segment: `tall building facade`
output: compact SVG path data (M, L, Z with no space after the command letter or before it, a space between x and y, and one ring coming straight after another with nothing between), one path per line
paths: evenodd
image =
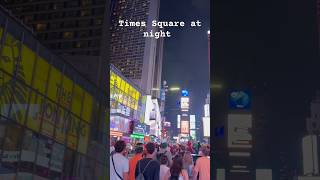
M108 31L109 23L108 18L110 15L109 0L76 0L60 1L24 0L1 0L0 4L10 11L15 17L19 19L32 30L39 40L54 53L60 55L71 64L88 79L98 85L104 85L100 82L106 83L108 71L104 70L108 68L108 54L109 52L104 49L108 49Z
M159 92L153 93L151 89L160 89L161 83L162 60L163 42L163 38L158 39L152 38L147 38L143 37L143 32L157 31L157 27L152 27L152 21L159 19L160 0L121 0L112 2L111 25L110 30L111 30L110 61L113 65L119 69L124 76L132 80L148 94L152 94L155 96L159 97ZM146 26L137 27L133 26L129 27L119 26L119 20L138 21L142 21L146 22Z

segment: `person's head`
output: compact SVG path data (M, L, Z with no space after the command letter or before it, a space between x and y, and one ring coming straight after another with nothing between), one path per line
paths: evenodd
M160 164L163 165L167 165L168 163L168 157L166 155L162 155L160 158Z
M209 156L210 152L208 148L202 148L202 154L205 156Z
M167 143L164 142L160 144L160 148L162 149L166 149L168 147Z
M137 143L135 149L135 153L138 154L142 153L143 151L143 144L141 143Z
M115 148L115 152L119 153L123 153L126 149L126 145L125 141L121 140L120 140L116 142L114 146Z
M173 161L172 165L170 169L171 176L179 176L183 168L183 160L181 156L179 155L177 156L173 159Z
M150 142L146 144L146 148L147 154L153 155L152 154L154 153L155 149L155 144L151 142Z

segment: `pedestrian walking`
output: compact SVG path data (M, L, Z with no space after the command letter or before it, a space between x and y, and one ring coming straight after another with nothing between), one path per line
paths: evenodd
M176 156L173 160L173 161L172 165L170 169L166 174L164 178L166 180L189 180L189 177L187 172L184 168L183 170L183 158L180 156Z
M162 157L161 155L160 161L160 165L161 163L160 168L160 180L166 180L164 179L166 174L169 170L170 168L168 166L168 160L167 156L163 155Z
M188 173L189 177L192 177L192 173L194 162L193 163L193 158L190 151L186 151L184 154L183 159L183 167Z
M193 180L197 180L198 174L199 176L199 180L209 180L210 178L210 163L209 154L210 150L207 148L202 148L201 152L203 156L198 158L196 161L196 163L193 172Z
M126 147L126 143L123 141L121 140L116 142L114 147L115 151L115 152L112 156L111 154L110 163L110 180L128 180L129 178L128 174L129 170L129 161L125 156L127 153Z
M135 155L130 159L129 164L129 179L131 180L135 180L135 170L137 162L143 158L142 156L143 152L143 144L141 143L137 143L134 152L135 150Z
M168 146L168 144L166 143L161 143L160 148L160 149L157 155L157 158L160 162L160 157L163 155L167 156L168 160L168 166L170 167L172 163L172 154L169 149Z
M155 144L151 142L150 142L146 144L146 158L139 160L136 166L135 173L136 180L158 180L159 178L160 168L160 164L158 161L154 160L154 154L156 153Z

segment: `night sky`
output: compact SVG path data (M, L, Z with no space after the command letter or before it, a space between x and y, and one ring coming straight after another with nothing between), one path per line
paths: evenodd
M275 162L279 159L278 155L280 151L284 151L288 159L291 168L296 169L302 165L301 154L301 138L306 132L305 126L307 117L309 116L310 102L317 90L320 90L320 60L318 54L318 39L316 21L316 1L282 0L271 0L267 1L257 0L249 0L245 1L233 0L226 1L218 0L214 2L214 13L213 48L212 67L215 81L221 82L226 89L231 88L248 88L252 90L254 94L264 95L266 102L266 119L268 126L265 133L267 138L268 145L274 156ZM226 110L227 106L224 98L220 98L224 93L215 94L218 100L213 102L213 108L217 109L216 114L219 118L223 118L222 112Z
M203 115L203 106L205 102L206 95L209 91L209 83L208 46L207 31L210 27L210 9L209 0L161 0L160 11L160 21L184 21L186 25L183 28L179 27L165 29L171 32L172 37L166 38L164 43L163 76L163 80L167 81L169 86L177 86L188 89L190 92L190 98L192 102L191 107L191 112L195 113L197 120L201 120ZM166 107L168 110L168 114L167 118L176 120L177 111L170 111L177 108L177 99L180 95L180 93L170 93L167 97ZM190 27L189 22L199 20L203 23L201 27Z

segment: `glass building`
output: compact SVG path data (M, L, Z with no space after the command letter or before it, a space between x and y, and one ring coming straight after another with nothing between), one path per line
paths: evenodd
M0 154L0 179L74 179L106 179L107 153L106 132L107 122L106 105L107 99L106 94L99 90L96 86L85 79L69 65L42 45L29 30L7 12L0 7Z

